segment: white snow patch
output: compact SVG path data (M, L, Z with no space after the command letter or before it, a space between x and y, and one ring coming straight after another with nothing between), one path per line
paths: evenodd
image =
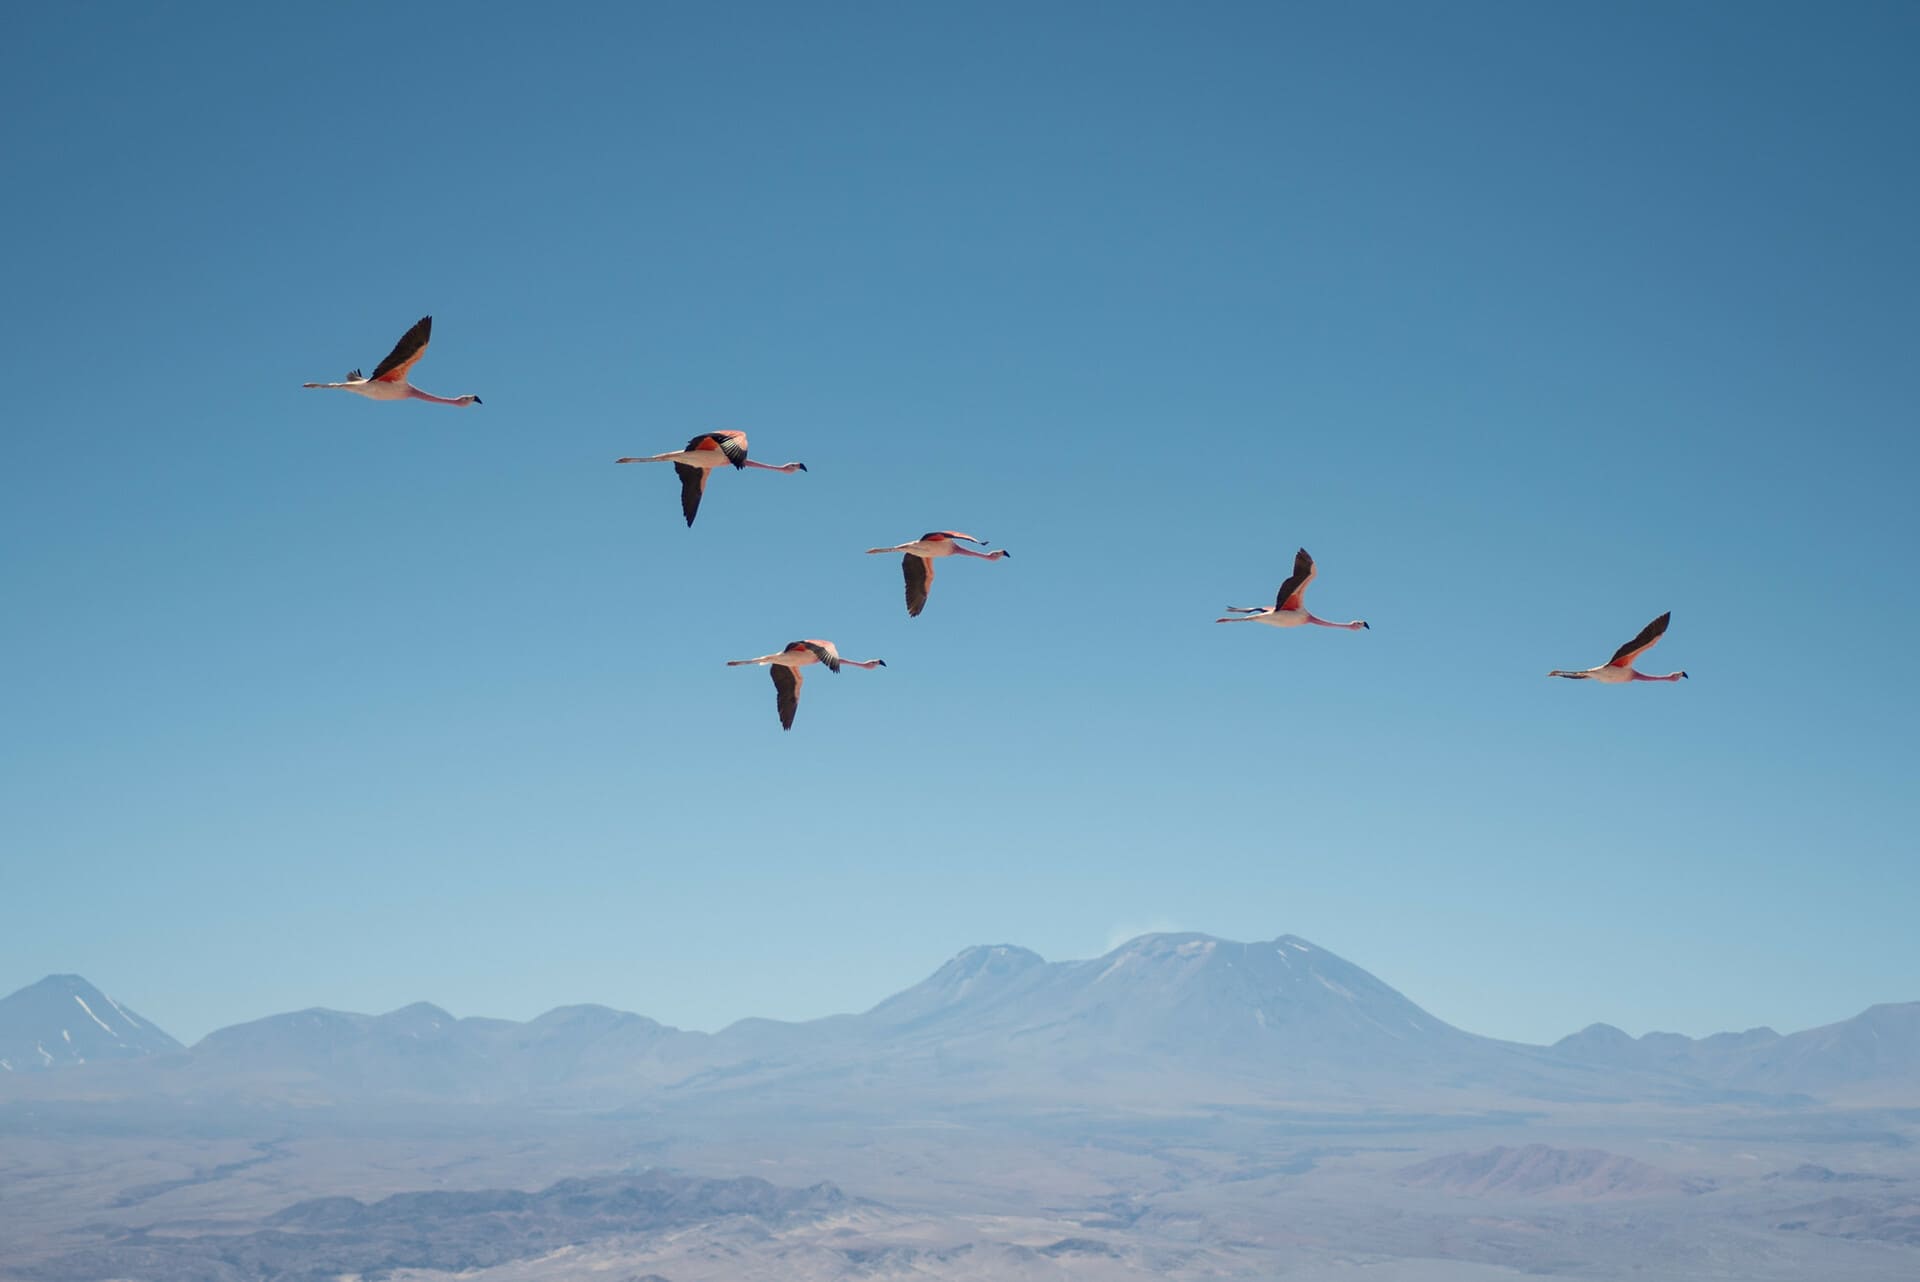
M115 1010L132 1026L137 1028L142 1025L140 1021L118 1006L111 997L103 993L102 995Z
M1288 941L1287 946L1303 952L1308 952L1312 951L1310 947L1297 942Z
M69 1030L62 1028L61 1033L64 1040L71 1046L72 1038Z
M54 1062L54 1058L50 1053L46 1052L43 1046L38 1042L36 1042L36 1050L43 1058L49 1066Z
M1329 990L1351 1001L1357 1000L1354 993L1340 984L1330 980L1323 975L1316 974L1315 977L1318 982Z
M1132 954L1128 953L1119 957L1112 963L1096 978L1095 983L1101 982L1132 959Z
M74 999L91 1019L105 1031L112 1035L114 1030L97 1016L78 994L74 994Z
M1208 955L1215 949L1217 941L1207 940L1203 941L1190 941L1176 947L1176 954L1184 957Z
M15 1071L8 1059L0 1058L0 1068L10 1072Z
M1256 1009L1253 1013L1256 1024L1263 1029L1267 1026L1267 1020L1262 1010Z

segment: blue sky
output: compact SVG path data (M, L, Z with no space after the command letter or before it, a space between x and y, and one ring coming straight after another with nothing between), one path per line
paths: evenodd
M0 619L0 990L77 970L180 1036L306 1004L378 1011L425 997L460 1013L525 1017L562 1002L603 1001L688 1027L863 1008L976 941L1089 957L1135 929L1313 938L1469 1030L1544 1041L1601 1018L1634 1031L1816 1025L1920 992L1914 495L1920 13L1910 6L868 6L366 6L326 12L42 6L15 15L0 55L0 365L6 372ZM689 532L668 470L611 466L715 426L749 431L756 457L812 470L719 476ZM483 406L378 405L298 387L372 365L423 312L437 324L418 384ZM1010 547L1008 563L946 563L924 616L905 618L896 563L861 551L946 526ZM810 677L796 729L780 733L766 675L722 664L816 635L887 669ZM1370 633L1216 628L1219 607L1267 600L1303 543L1321 563L1309 604ZM1663 609L1675 622L1647 666L1693 673L1678 685L1604 689L1543 679L1548 668L1594 664Z

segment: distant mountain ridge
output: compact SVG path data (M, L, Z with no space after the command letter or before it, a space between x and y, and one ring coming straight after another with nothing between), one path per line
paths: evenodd
M1633 1069L1704 1080L1733 1089L1819 1093L1879 1081L1920 1080L1920 1002L1875 1005L1850 1019L1784 1036L1766 1027L1693 1039L1676 1033L1651 1032L1637 1039L1610 1025L1596 1023L1554 1044L1549 1050L1556 1058L1588 1066Z
M639 1015L591 1005L558 1008L528 1022L458 1017L425 1002L377 1016L318 1009L286 1013L216 1030L185 1053L180 1083L265 1079L312 1082L338 1097L403 1096L474 1102L520 1100L615 1106L658 1092L699 1093L827 1090L857 1079L957 1097L969 1089L1055 1093L1129 1079L1157 1090L1170 1072L1241 1085L1228 1091L1310 1090L1367 1098L1427 1089L1479 1090L1540 1098L1634 1098L1721 1092L1824 1094L1864 1086L1920 1082L1920 1003L1873 1008L1854 1019L1785 1037L1767 1028L1697 1040L1661 1033L1637 1039L1599 1024L1545 1048L1484 1038L1447 1024L1361 968L1295 935L1250 944L1180 932L1140 936L1093 960L1053 962L1009 943L966 948L922 981L864 1011L800 1023L748 1018L712 1034L679 1030ZM41 1068L183 1049L75 976L50 977L0 1003L0 1047L32 1048ZM73 1025L102 1002L115 1014L83 1046ZM51 1055L50 1034L71 1052Z
M183 1049L179 1042L154 1025L125 1008L78 975L56 973L0 999L0 1074L31 1072L104 1061L132 1059Z

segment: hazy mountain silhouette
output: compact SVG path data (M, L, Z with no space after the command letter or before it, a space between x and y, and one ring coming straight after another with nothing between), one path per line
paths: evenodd
M1694 1039L1673 1033L1653 1032L1636 1039L1610 1025L1594 1024L1550 1047L1554 1057L1583 1065L1654 1072L1707 1082L1730 1089L1820 1095L1879 1082L1913 1081L1920 1073L1920 1002L1876 1005L1848 1020L1784 1036L1767 1027Z
M51 975L0 1000L0 1072L27 1072L113 1060L131 1059L181 1049L181 1044L165 1032L117 1003L77 974Z
M1139 937L1094 960L1047 963L1029 951L1005 947L968 949L929 978L858 1017L859 1023L895 1045L926 1041L1009 1060L1100 1058L1108 1063L1178 1063L1204 1067L1318 1069L1373 1072L1418 1069L1462 1072L1512 1057L1517 1049L1460 1031L1428 1013L1367 972L1294 935L1259 943L1239 943L1197 934L1155 934Z
M1368 972L1297 936L1244 944L1193 933L1140 936L1094 960L1055 962L1006 944L965 949L926 979L860 1013L798 1023L749 1018L713 1034L678 1030L638 1015L593 1005L560 1007L528 1022L462 1017L422 1002L377 1017L313 1008L219 1029L193 1047L167 1089L241 1080L318 1083L339 1098L392 1095L479 1102L513 1098L614 1105L656 1092L766 1094L892 1087L953 1100L1008 1091L1053 1097L1099 1082L1157 1083L1170 1073L1242 1084L1234 1089L1301 1090L1385 1099L1433 1089L1459 1089L1547 1099L1689 1097L1724 1091L1823 1094L1920 1076L1920 1003L1875 1007L1851 1020L1784 1037L1766 1028L1696 1040L1666 1033L1636 1038L1598 1024L1545 1049L1476 1036L1438 1019ZM51 978L0 1002L0 1044L47 1067L179 1049L178 1044L72 976ZM114 1016L104 1027L84 1011Z

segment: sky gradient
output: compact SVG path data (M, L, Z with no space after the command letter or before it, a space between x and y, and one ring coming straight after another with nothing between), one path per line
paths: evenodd
M1915 382L1920 286L1920 10L1910 5L1510 5L964 6L368 6L298 11L39 6L15 14L0 54L0 360L7 386L0 492L0 991L75 970L187 1041L223 1024L308 1005L382 1011L416 999L496 1017L597 1000L690 1028L865 1008L975 942L1080 958L1147 928L1314 939L1470 1031L1540 1042L1601 1019L1635 1032L1807 1027L1920 993L1920 789ZM719 475L688 531L669 469L611 466L719 426L749 431L755 457L811 471ZM486 398L467 411L300 390L373 364L425 312L437 319L419 386ZM1006 563L944 563L925 615L905 618L896 559L861 554L938 527L973 531L1013 550ZM781 734L766 674L722 666L808 635L887 669L810 677L795 730ZM1215 627L1221 606L1267 602L1303 543L1321 564L1308 604L1367 633ZM1645 665L1692 681L1612 690L1543 678L1595 663L1666 609L1674 625Z

